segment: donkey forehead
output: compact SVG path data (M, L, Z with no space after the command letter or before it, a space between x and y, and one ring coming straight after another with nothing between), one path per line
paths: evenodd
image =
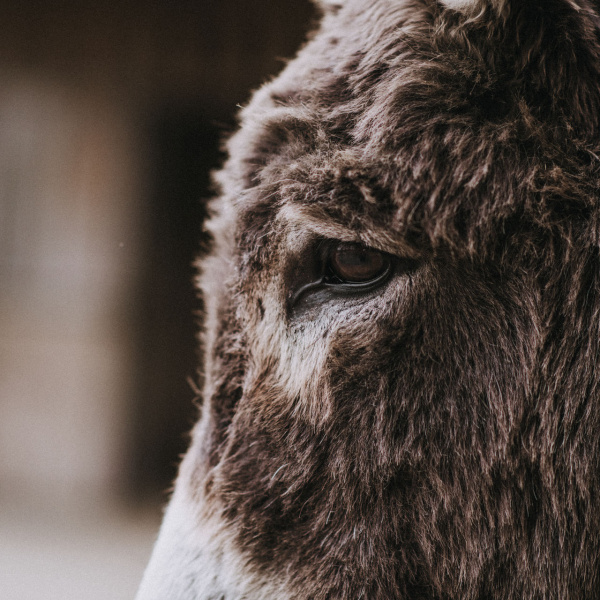
M325 110L310 109L306 105L272 109L268 116L242 131L237 141L244 166L249 166L242 189L234 196L243 227L262 223L271 226L276 219L311 228L319 224L338 230L332 237L343 238L353 233L364 242L367 234L386 237L388 246L426 237L433 244L456 237L457 229L468 227L466 220L470 213L474 229L493 219L494 198L510 202L527 192L521 183L534 179L538 163L535 156L520 158L524 144L515 144L505 127L479 121L477 106L470 114L443 107L423 89L423 101L408 107L401 94L415 94L411 91L398 89L382 98L379 106L368 106L342 123ZM511 167L513 163L525 165L529 175L524 176L524 169ZM400 106L403 115L394 114Z
M494 132L484 126L477 130L452 123L430 125L424 119L419 137L373 153L370 143L349 147L316 137L310 142L300 130L301 123L296 121L285 142L259 168L256 185L247 186L236 198L239 230L257 234L252 238L268 242L270 233L282 228L304 229L329 238L360 241L388 252L406 254L445 245L471 252L482 251L473 243L487 244L505 230L497 226L518 214L522 226L543 214L552 220L551 211L544 208L562 200L560 219L567 220L570 207L579 219L592 206L595 195L591 189L596 179L589 167L548 161L544 150L528 154L526 146L503 138L503 131ZM307 122L305 130L316 130L315 122ZM302 139L294 138L297 130Z
M339 223L349 230L380 230L398 238L417 237L434 246L444 243L477 251L473 240L486 244L503 229L501 222L516 216L529 222L578 220L591 211L598 181L598 116L600 109L595 39L586 29L585 17L565 4L555 18L537 2L524 3L511 15L483 14L474 17L443 9L435 2L373 0L369 2L346 1L278 78L260 90L242 115L242 128L229 144L231 159L224 177L226 194L242 212L242 227L257 220L273 220L277 214L299 214ZM540 40L546 36L550 50L544 50ZM568 30L579 31L580 36L563 34Z
M395 184L389 177L391 173L397 176L397 169L383 162L370 159L356 150L343 149L330 152L309 152L265 169L263 183L246 194L240 206L243 227L261 224L270 228L283 227L289 230L305 229L322 236L345 240L359 240L391 251L394 245L401 243L405 235L402 211L409 204L398 197L405 192L393 188Z

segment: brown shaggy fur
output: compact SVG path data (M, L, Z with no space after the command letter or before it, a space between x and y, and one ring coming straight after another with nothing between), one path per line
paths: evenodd
M597 369L600 353L600 273L598 196L600 180L600 6L589 0L474 0L474 10L459 13L433 0L347 0L327 9L321 27L279 78L260 90L241 116L242 127L229 143L230 160L217 178L223 192L215 207L213 258L202 269L208 307L206 393L202 427L197 430L192 450L194 469L189 482L206 511L219 517L251 573L283 582L296 600L589 599L600 598L600 389ZM411 261L412 267L394 275L384 288L355 299L319 291L296 304L289 300L304 280L316 244L323 239L353 239Z

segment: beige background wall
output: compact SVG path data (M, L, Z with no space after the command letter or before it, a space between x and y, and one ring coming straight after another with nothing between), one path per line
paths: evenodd
M119 467L125 416L124 406L131 382L127 379L131 356L128 338L127 303L140 246L140 236L136 221L140 208L139 166L134 148L136 141L122 108L102 98L86 95L56 84L17 79L5 81L0 96L0 209L2 229L0 236L0 468L1 493L36 493L32 488L41 488L46 500L61 504L86 495L96 497L110 489Z

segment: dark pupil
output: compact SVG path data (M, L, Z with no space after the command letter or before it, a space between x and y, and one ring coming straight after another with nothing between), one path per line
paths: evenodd
M332 252L330 259L330 267L333 275L338 278L341 282L365 282L374 279L386 269L387 265L384 254L378 251L361 246L357 244L339 244Z

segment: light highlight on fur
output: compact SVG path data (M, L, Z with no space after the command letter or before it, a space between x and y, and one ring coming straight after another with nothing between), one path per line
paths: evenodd
M458 11L463 12L472 11L480 4L480 0L440 0L441 3L448 8Z

